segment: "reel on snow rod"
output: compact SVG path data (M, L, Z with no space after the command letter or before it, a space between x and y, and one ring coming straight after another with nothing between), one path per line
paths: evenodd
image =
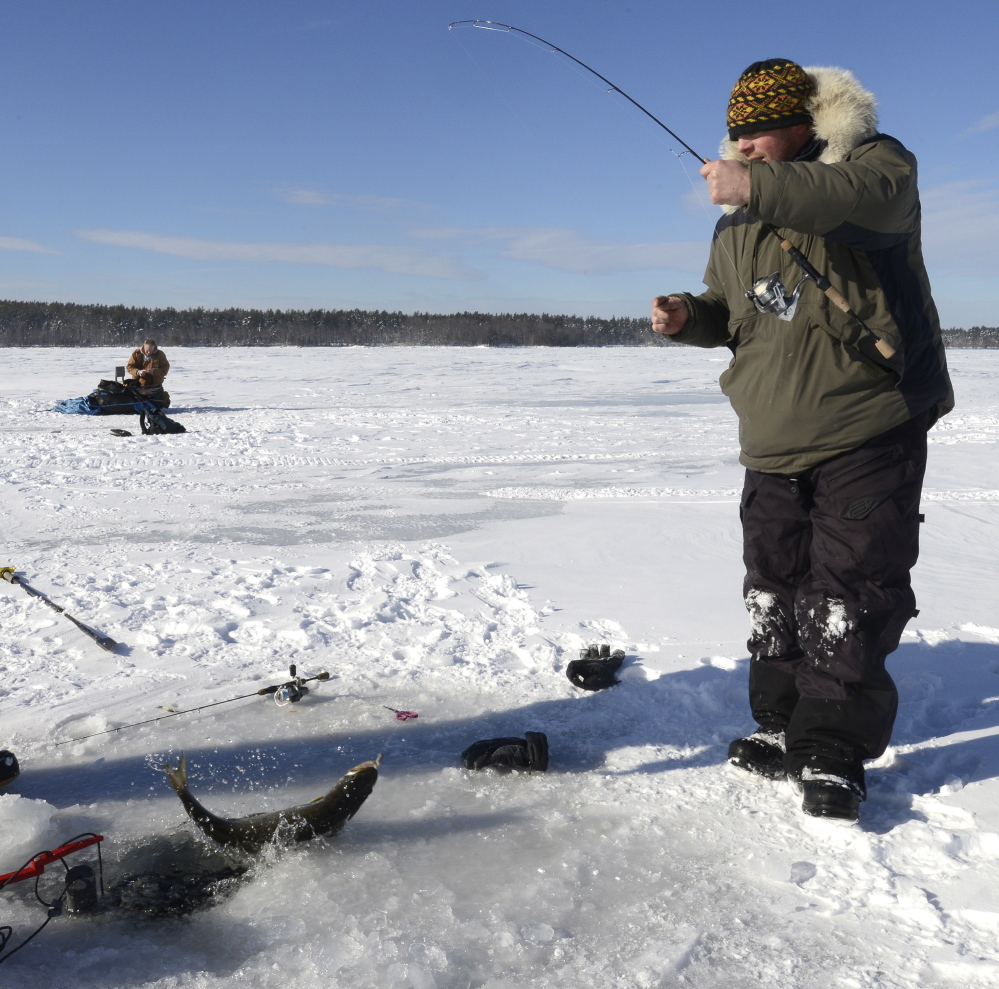
M312 681L325 682L331 680L331 673L324 671L309 677L301 677L297 675L297 667L292 663L289 667L290 679L284 683L267 686L252 692L205 704L185 710L179 710L166 705L160 707L168 712L163 715L55 742L55 746L59 746L84 741L91 738L108 735L172 718L214 708L223 705L258 696L273 696L277 706L282 707L297 703L311 690L307 685ZM403 721L420 717L417 712L400 710L384 705L379 705L395 714L396 720ZM366 703L378 703L373 700Z
M744 294L753 303L759 312L773 314L783 321L790 321L795 314L801 290L805 282L810 278L806 274L797 284L790 295L782 282L779 271L769 276L762 277L755 281L751 289Z
M276 705L282 707L299 702L309 692L309 688L306 684L311 680L324 681L329 680L330 676L329 672L322 672L313 677L305 678L297 676L297 667L292 663L289 667L290 680L286 683L261 689L258 693L265 696L269 694L273 695Z

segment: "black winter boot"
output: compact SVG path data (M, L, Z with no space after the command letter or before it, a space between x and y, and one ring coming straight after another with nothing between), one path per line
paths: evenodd
M761 728L751 736L733 740L729 747L728 758L730 763L749 772L774 780L784 779L786 775L783 763L785 748L784 732Z
M860 803L866 795L862 788L852 781L844 777L819 772L806 767L802 772L800 779L802 795L802 811L810 816L853 822L859 821L860 811Z

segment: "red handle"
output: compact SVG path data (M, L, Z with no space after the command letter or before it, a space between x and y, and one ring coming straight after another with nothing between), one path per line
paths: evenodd
M94 845L104 840L104 835L96 835L68 843L53 850L43 852L33 858L29 865L16 872L0 875L0 885L17 882L42 875L46 866L50 865L73 853Z

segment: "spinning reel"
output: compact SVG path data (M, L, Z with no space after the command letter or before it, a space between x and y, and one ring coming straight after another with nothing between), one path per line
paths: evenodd
M806 274L797 284L790 295L782 282L779 271L769 276L758 279L745 294L754 304L759 312L773 314L783 321L790 321L795 314L801 290L805 282L810 278Z
M306 684L312 680L325 681L331 677L327 671L312 677L304 678L297 676L297 668L295 664L290 664L289 669L290 680L284 684L262 689L257 692L262 695L273 694L275 703L280 707L299 702L309 692L309 688Z

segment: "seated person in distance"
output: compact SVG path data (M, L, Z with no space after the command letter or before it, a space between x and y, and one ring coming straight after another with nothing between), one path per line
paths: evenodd
M133 352L126 367L127 371L144 387L162 386L165 377L169 370L170 365L164 353L158 349L156 341L150 338L145 340L143 345Z

